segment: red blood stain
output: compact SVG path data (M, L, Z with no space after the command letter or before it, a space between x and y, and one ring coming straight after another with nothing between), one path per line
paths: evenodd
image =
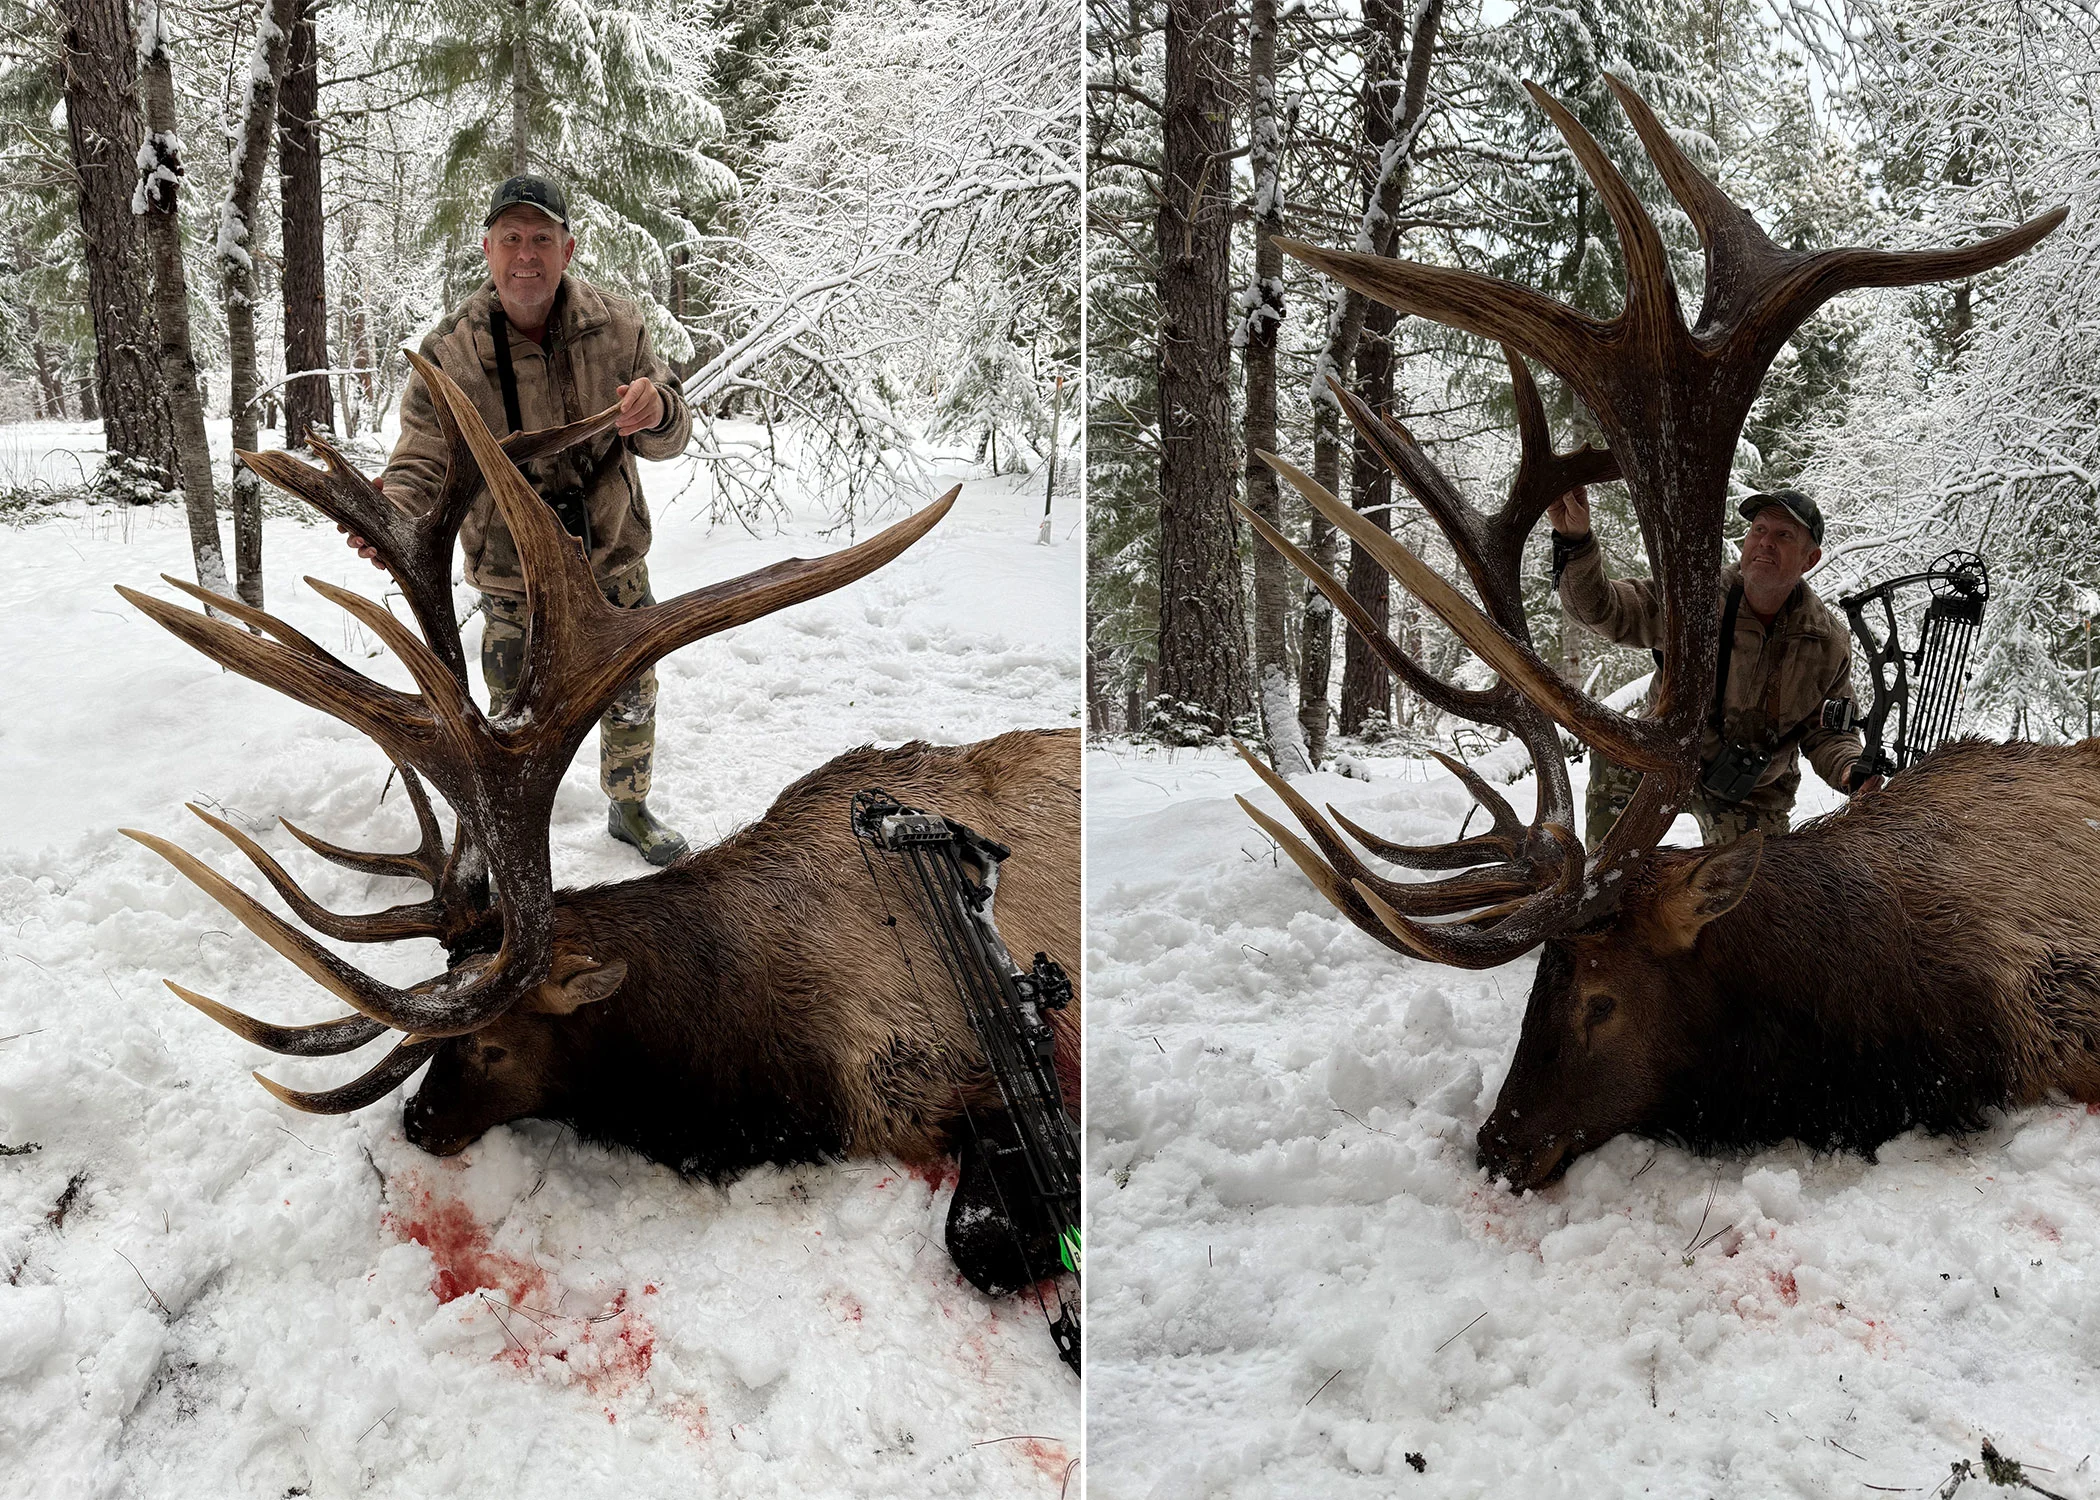
M664 1406L665 1415L680 1426L690 1441L705 1444L711 1435L707 1420L710 1412L700 1398L688 1396L673 1399Z
M1029 1438L1018 1443L1019 1451L1035 1465L1040 1472L1053 1479L1062 1479L1069 1464L1069 1455L1062 1444Z
M1791 1271L1783 1273L1768 1273L1782 1300L1788 1306L1796 1306L1798 1299L1798 1291L1795 1274Z
M959 1180L959 1165L954 1158L944 1158L933 1162L914 1164L907 1169L911 1177L925 1185L930 1194L954 1187Z
M445 1304L480 1288L504 1290L513 1304L544 1300L546 1275L536 1266L490 1248L488 1231L459 1200L437 1198L426 1188L414 1183L408 1187L409 1209L384 1213L381 1221L402 1239L420 1244L430 1250L436 1269L430 1290Z
M546 1273L534 1264L490 1248L489 1232L459 1200L438 1197L408 1173L397 1180L397 1199L409 1206L383 1215L382 1223L403 1240L420 1244L430 1251L436 1270L429 1288L442 1304L484 1289L501 1295L481 1299L505 1333L505 1346L491 1358L526 1374L551 1362L565 1366L570 1379L598 1397L618 1396L639 1383L651 1367L656 1339L651 1325L628 1306L628 1291L621 1289L592 1316L562 1310L564 1295L549 1287Z
M653 1283L647 1283L644 1287L644 1294L651 1295L657 1294L659 1288Z
M2061 1243L2061 1233L2053 1224L2037 1211L2015 1218L2013 1223L2027 1228L2053 1243Z
M889 1176L884 1176L878 1183L874 1185L876 1190L881 1190L887 1188L894 1179Z

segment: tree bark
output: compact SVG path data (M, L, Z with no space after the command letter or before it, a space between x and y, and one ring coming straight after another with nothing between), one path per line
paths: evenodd
M517 0L518 30L513 44L510 153L512 175L523 175L530 171L528 110L531 76L529 46L531 31L528 8L530 0Z
M173 420L178 463L199 586L222 595L230 592L218 526L215 485L190 328L177 205L182 174L167 31L162 13L150 3L144 14L149 33L141 43L140 90L147 132L137 158L144 179L139 190L154 273L154 310L158 327L160 366Z
M1337 725L1342 734L1361 735L1368 716L1375 712L1391 723L1391 677L1353 630L1345 634L1342 690ZM1378 411L1388 408L1393 401L1395 360L1391 337L1398 319L1393 310L1375 302L1368 308L1355 362L1357 396ZM1393 476L1359 434L1352 434L1351 505L1389 534L1392 530ZM1390 631L1391 577L1362 547L1351 544L1345 581L1349 594Z
M1246 389L1244 483L1248 509L1279 531L1283 524L1278 475L1256 455L1277 450L1276 346L1285 310L1281 250L1273 243L1282 230L1282 113L1277 96L1276 61L1277 20L1275 0L1252 0L1250 19L1251 115L1249 137L1253 181L1254 278L1241 294L1240 313ZM1254 655L1257 696L1271 763L1285 776L1307 773L1312 764L1296 714L1290 674L1286 619L1292 567L1274 548L1258 542L1254 546Z
M1230 115L1224 94L1232 59L1232 12L1219 0L1167 0L1162 190L1155 219L1162 315L1158 354L1161 427L1159 656L1162 692L1215 735L1251 708L1237 526L1227 501L1234 491L1229 406Z
M131 197L137 184L136 145L141 133L136 74L136 41L127 0L61 0L63 27L62 79L88 278L90 312L95 332L95 370L92 407L104 426L106 451L112 463L164 490L175 487L176 459L171 418L159 362L146 256Z
M1408 49L1401 119L1380 154L1354 248L1389 255L1394 246L1394 215L1406 192L1415 135L1426 103L1428 77L1444 0L1421 0ZM1311 398L1314 422L1314 478L1331 492L1339 492L1342 420L1338 403L1327 386L1329 379L1346 380L1355 359L1370 302L1360 294L1340 287L1330 310L1327 338L1315 363ZM1300 717L1315 762L1324 756L1332 653L1333 613L1326 600L1310 587L1306 588L1301 647ZM1333 528L1315 513L1306 550L1332 572L1338 548ZM1375 0L1366 16L1388 40L1377 44L1397 51L1399 18L1390 0Z
M229 341L232 444L236 453L259 447L258 387L252 226L275 124L277 88L285 70L290 33L298 23L300 0L262 0L235 145L234 172L222 218L217 247L221 287ZM238 597L252 607L263 608L261 484L257 474L235 459L231 485Z
M288 371L329 368L320 136L316 121L320 102L317 37L319 0L313 0L304 9L292 33L277 113L281 204L282 288L285 319L285 360ZM334 432L333 402L328 377L317 375L288 382L284 390L284 443L287 448L304 448L311 431Z

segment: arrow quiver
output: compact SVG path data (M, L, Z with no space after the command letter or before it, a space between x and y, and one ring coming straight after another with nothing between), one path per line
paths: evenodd
M1865 738L1864 759L1883 775L1903 771L1952 734L1967 674L1966 662L1989 596L1988 570L1978 554L1958 549L1942 554L1925 571L1897 577L1841 599L1855 641L1867 661L1872 689L1871 708L1860 722ZM1915 650L1903 650L1896 600L1898 590L1923 586L1931 592L1918 624ZM1877 605L1881 627L1879 633L1867 615ZM1887 735L1890 712L1896 715L1893 736Z
M879 893L898 892L917 915L984 1052L1019 1143L1004 1146L970 1122L981 1147L992 1155L1022 1157L1032 1202L1001 1202L1026 1261L1024 1226L1045 1230L1065 1270L1078 1279L1081 1262L1077 1128L1064 1102L1054 1066L1054 1032L1047 1013L1067 1006L1074 991L1061 966L1037 952L1029 969L1019 968L997 932L992 907L1001 865L1012 851L949 818L906 807L878 788L854 796L851 822L865 849L884 857L868 864ZM1080 1320L1077 1301L1058 1291L1058 1315L1044 1311L1061 1358L1079 1370ZM1059 1271L1058 1265L1030 1265L1038 1284Z

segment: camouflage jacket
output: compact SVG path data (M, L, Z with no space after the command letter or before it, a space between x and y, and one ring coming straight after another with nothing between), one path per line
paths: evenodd
M1738 609L1720 734L1709 720L1702 736L1701 759L1710 764L1721 748L1722 737L1749 742L1776 740L1818 715L1825 699L1854 699L1849 629L1804 581L1798 584L1768 629L1746 604ZM1661 645L1662 595L1652 581L1613 581L1605 575L1601 549L1592 541L1571 555L1558 584L1567 615L1616 643L1653 649ZM1823 780L1836 787L1864 747L1859 733L1831 731L1814 724L1797 744ZM1791 810L1801 777L1796 748L1775 757L1741 806L1778 811ZM1722 602L1740 581L1740 569L1731 564L1722 571L1720 590Z
M654 350L639 311L633 303L565 274L541 347L511 328L509 341L524 431L565 425L617 403L616 387L643 376L655 382L664 400L665 416L659 427L622 439L611 432L523 469L543 498L585 485L593 573L604 582L631 572L648 551L652 532L634 458L667 459L683 450L692 425L680 388ZM497 436L509 432L489 318L497 298L492 283L486 283L424 338L419 351L459 383ZM412 376L401 400L401 434L384 474L387 499L415 514L433 504L444 477L447 450L422 378ZM460 532L468 582L487 593L521 597L524 588L514 543L485 490L470 507Z

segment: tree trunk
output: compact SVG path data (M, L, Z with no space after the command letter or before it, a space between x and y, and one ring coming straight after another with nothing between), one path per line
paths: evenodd
M1353 630L1345 635L1344 666L1338 726L1342 734L1362 734L1367 717L1375 712L1391 723L1391 676ZM1395 359L1391 339L1398 315L1380 303L1367 309L1364 332L1356 354L1356 395L1376 410L1388 408L1393 400ZM1389 534L1392 530L1393 483L1390 472L1358 433L1352 440L1351 504ZM1351 544L1345 582L1350 595L1390 632L1390 575L1364 548Z
M315 122L319 105L317 30L318 0L304 9L292 33L277 113L281 203L282 285L285 319L285 363L288 372L329 368L320 137ZM333 405L328 377L317 375L288 382L284 390L284 447L303 448L311 431L334 432Z
M93 371L83 371L77 378L77 392L83 421L101 421L101 413L98 402L97 382Z
M517 0L518 30L513 44L510 152L512 176L525 174L530 171L528 109L531 79L529 44L531 29L528 10L529 0Z
M1232 12L1219 0L1167 0L1163 184L1155 221L1162 317L1158 358L1162 445L1160 472L1160 688L1182 714L1199 714L1207 731L1220 734L1251 707L1237 529L1228 501L1234 491L1229 406L1230 339L1228 326L1231 168L1226 83L1232 60Z
M137 182L136 146L141 134L136 75L137 48L127 0L61 0L64 25L62 79L88 278L89 308L95 332L94 400L82 400L103 423L109 461L163 490L175 487L176 466L172 422L159 362L147 264L138 218L130 207Z
M1421 0L1409 44L1400 122L1381 150L1354 248L1389 255L1394 245L1394 214L1405 195L1416 132L1426 103L1429 67L1433 56L1443 0ZM1329 379L1346 380L1353 364L1369 304L1364 296L1341 287L1330 309L1327 338L1315 362L1311 397L1314 421L1314 479L1331 492L1339 492L1342 418L1338 404L1328 387ZM1326 600L1310 587L1306 588L1301 648L1300 715L1315 762L1324 755L1331 664L1333 613ZM1331 572L1338 549L1333 528L1314 515L1307 551ZM1397 52L1399 19L1389 0L1374 0L1366 16Z
M229 341L232 442L235 453L259 448L258 385L252 226L275 124L277 87L285 71L289 35L298 23L300 0L263 0L235 142L234 171L218 237L219 272ZM231 485L238 598L253 607L263 608L261 482L255 473L235 459Z
M153 32L142 41L140 82L147 134L137 156L144 179L141 189L147 240L154 268L154 310L158 327L160 365L173 419L179 469L199 585L222 595L230 593L217 520L215 484L190 329L177 204L182 173L166 27L162 12L149 8L146 19Z
M1277 450L1276 346L1285 310L1281 251L1273 242L1282 229L1282 121L1276 85L1276 0L1252 0L1250 23L1251 116L1249 137L1253 180L1254 278L1240 297L1246 392L1244 484L1249 510L1280 531L1283 525L1278 475L1256 455ZM1288 777L1313 769L1297 717L1291 681L1286 619L1292 567L1275 549L1257 541L1254 546L1254 654L1257 696L1272 765Z

